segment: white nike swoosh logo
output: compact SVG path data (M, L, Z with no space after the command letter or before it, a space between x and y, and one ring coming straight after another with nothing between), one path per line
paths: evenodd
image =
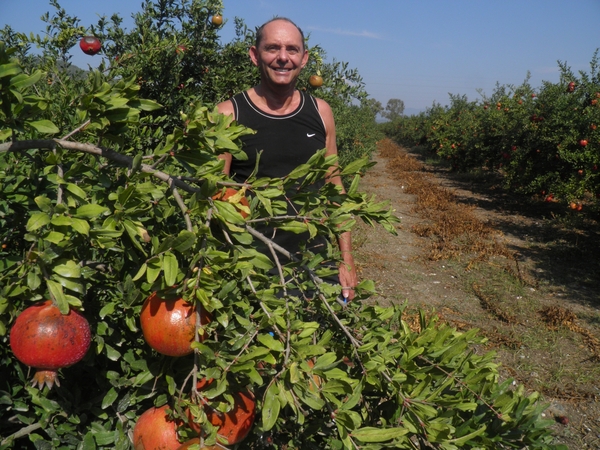
M315 136L316 133L311 134L307 133L307 137L311 137Z

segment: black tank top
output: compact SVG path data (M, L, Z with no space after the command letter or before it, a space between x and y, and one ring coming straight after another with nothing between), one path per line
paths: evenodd
M256 176L261 177L280 178L285 176L298 166L307 162L317 151L326 147L326 133L324 123L318 111L316 99L300 90L301 100L297 109L291 113L283 116L272 115L261 110L252 102L246 92L238 94L231 99L234 107L235 118L238 123L257 131L252 135L242 136L243 149L249 157L247 161L232 159L230 174L236 182L245 182L255 168L257 154L261 151L259 167ZM270 226L261 226L257 229L293 254L299 251L301 242L306 242L308 248L314 252L320 252L326 250L327 239L319 235L309 241L309 232L298 234L279 230ZM313 185L311 189L318 189L324 183ZM293 215L294 209L288 206L288 213Z
M232 160L231 173L233 178L239 182L244 182L250 175L255 167L257 153L261 151L259 170L256 176L276 178L284 177L301 164L306 163L315 152L326 147L326 133L324 124L317 107L316 100L311 96L299 90L302 98L297 109L291 113L283 116L273 115L262 111L252 102L246 92L237 95L232 98L236 122L257 131L252 135L242 136L243 148L248 156L247 161Z

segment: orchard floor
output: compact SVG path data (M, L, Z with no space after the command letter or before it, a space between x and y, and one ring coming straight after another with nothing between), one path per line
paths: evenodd
M409 310L424 309L435 313L458 329L478 328L489 341L480 351L495 351L501 364L501 376L512 378L528 390L540 392L548 406L544 416L555 421L553 427L556 443L564 443L572 450L600 448L600 260L597 256L600 249L600 228L595 220L572 217L566 222L559 219L561 206L504 195L493 182L473 183L473 178L458 176L441 167L427 164L424 158L386 140L379 143L379 150L372 159L377 163L361 180L361 190L381 201L387 200L401 221L395 236L378 227L374 229L365 224L358 224L354 233L355 257L360 278L375 280L377 293L367 301L383 304L408 302ZM432 219L419 207L418 194L406 193L418 177L425 177L455 201L459 209L464 209L492 233L487 237L505 249L506 253L482 257L432 251L440 237L421 232ZM392 164L396 152L421 162L421 170L404 171Z

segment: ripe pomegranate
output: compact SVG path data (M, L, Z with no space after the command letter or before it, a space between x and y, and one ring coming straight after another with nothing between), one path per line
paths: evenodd
M158 408L154 407L147 410L139 417L133 431L133 444L135 450L148 450L152 449L169 450L177 450L181 445L178 439L177 428L182 424L170 418L167 413L168 404Z
M88 321L78 312L72 309L68 313L63 315L50 299L34 304L23 311L17 318L11 329L10 336L10 346L16 358L23 363L36 369L32 383L41 389L45 383L50 390L54 384L60 385L57 376L57 370L77 363L84 357L91 344L91 333Z
M101 47L101 42L97 37L93 36L85 36L81 38L79 43L81 50L86 54L91 55L95 55L100 51Z
M249 202L247 198L242 195L239 200L239 205L236 203L233 203L233 201L238 199L227 200L232 197L238 194L238 190L228 187L212 196L213 200L223 201L227 201L234 204L238 209L240 213L243 218L247 218L249 215L247 211L238 207L242 205L249 208Z
M234 403L230 410L226 413L222 413L212 408L204 402L204 408L208 421L214 426L218 428L218 435L226 439L229 445L234 445L244 440L249 433L254 423L255 417L255 407L256 403L254 395L248 390L233 393ZM200 379L197 384L197 389L200 391L209 388L213 380ZM189 425L194 431L200 433L201 429L198 423L194 422L193 417L188 409Z
M140 316L141 328L146 341L155 351L170 356L182 356L192 353L191 344L194 340L196 329L196 315L193 305L181 298L169 299L160 298L156 293L152 293L143 304ZM210 315L203 310L201 316L201 324L204 325L210 322ZM204 340L205 335L200 335L200 341Z

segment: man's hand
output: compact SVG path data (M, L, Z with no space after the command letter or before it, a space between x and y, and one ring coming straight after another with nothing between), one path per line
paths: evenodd
M342 295L347 301L351 301L355 296L355 292L354 288L357 286L358 282L356 271L352 254L349 252L343 252L343 260L339 267L339 280L342 287Z

